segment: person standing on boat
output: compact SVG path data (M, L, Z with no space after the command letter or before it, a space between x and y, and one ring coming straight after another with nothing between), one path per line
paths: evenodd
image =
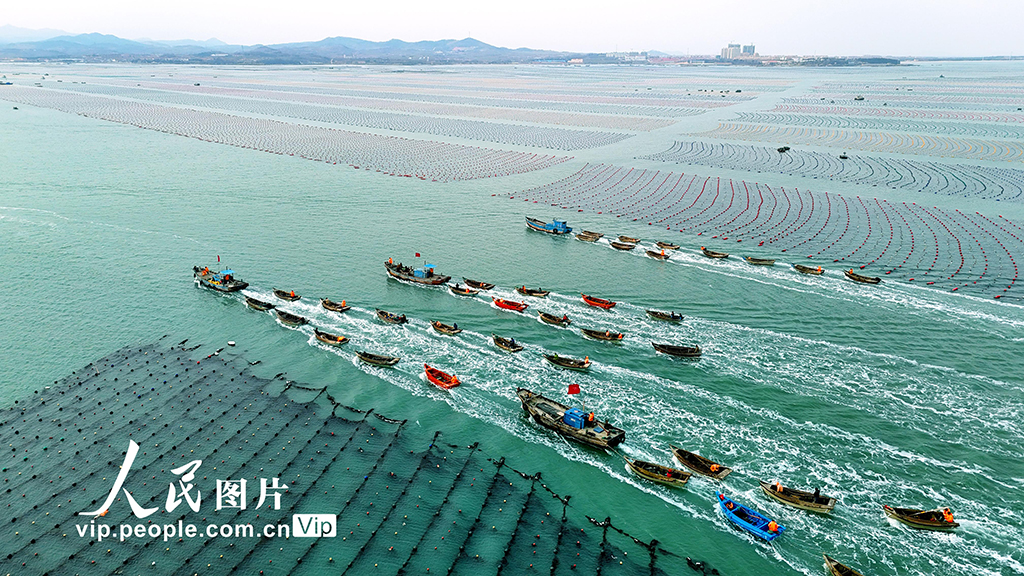
M950 523L954 523L954 517L951 512L949 508L947 507L942 510L943 517L946 522Z
M775 533L778 532L778 524L773 520L769 522L767 527L769 532Z

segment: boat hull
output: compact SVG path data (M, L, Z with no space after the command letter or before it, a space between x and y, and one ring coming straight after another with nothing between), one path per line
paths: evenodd
M508 352L516 353L521 351L525 348L519 344L514 344L511 340L492 334L492 338L495 345L499 348Z
M350 309L351 307L347 305L343 305L339 303L330 300L325 298L321 300L321 304L323 308L329 311L335 312L342 313Z
M686 358L698 358L702 356L702 351L699 346L691 347L677 346L664 344L652 343L653 348L658 352L677 357Z
M912 528L930 531L949 532L954 530L959 527L959 523L955 522L935 521L928 521L918 520L908 517L908 513L925 512L925 511L895 508L886 505L882 507L886 516Z
M680 487L685 486L691 476L688 472L681 471L647 462L627 459L627 465L631 472L644 479L652 482L672 487ZM667 477L665 472L671 470L673 474L672 478Z
M870 277L862 275L847 270L844 271L844 275L851 280L859 283L870 284L881 284L881 278L875 277Z
M526 225L532 230L553 235L565 235L572 232L572 228L563 225L562 227L556 227L552 224L548 224L532 218L526 217Z
M822 275L825 270L796 264L792 267L799 272L804 274L815 275Z
M666 313L661 311L653 310L646 310L647 315L652 318L663 321L672 322L679 322L683 320L683 316L681 315L676 316L671 313Z
M466 284L471 287L481 290L489 290L494 288L495 284L484 282L472 280L464 277L463 279Z
M260 311L265 311L270 310L275 308L274 304L255 299L247 296L245 299L245 302L248 307Z
M428 278L420 278L413 275L401 273L391 268L386 266L386 270L391 278L423 285L434 286L445 284L452 278L449 276L432 276Z
M497 307L503 309L518 312L522 312L529 307L527 303L511 301L497 298L492 298L492 300Z
M349 342L348 337L342 337L334 338L333 335L316 331L315 336L318 341L326 345L334 347L339 347Z
M625 431L611 426L606 428L602 425L599 432L597 427L578 429L569 426L562 421L562 417L569 407L522 388L518 388L517 393L526 415L540 425L553 431L564 437L595 448L604 449L612 448L622 443L626 436Z
M430 382L443 389L449 390L460 385L460 383L457 378L442 371L424 364L425 375Z
M592 297L585 294L583 294L582 297L583 302L591 306L604 309L609 309L613 308L617 303L609 300Z
M732 472L731 468L723 466L716 472L710 471L710 466L715 463L694 453L686 451L672 445L669 445L673 452L673 458L681 465L695 473L705 477L717 480L722 480Z
M788 506L811 512L823 514L828 514L832 512L835 506L836 500L833 498L819 496L818 501L809 501L814 498L813 494L801 491L797 491L790 489L784 487L783 493L779 494L773 485L763 481L759 481L760 486L765 495L776 501Z
M558 367L575 371L584 372L588 370L591 364L590 360L581 361L573 359L548 355L544 355L545 359L552 364Z
M360 351L356 352L357 356L362 362L376 366L389 367L396 365L400 360L400 358L380 355Z
M556 326L565 327L571 324L571 319L562 319L562 317L558 317L544 312L539 312L539 318L544 322Z
M847 566L840 563L827 555L823 554L825 560L825 564L831 576L863 576L861 573Z
M202 277L196 276L199 283L202 287L211 289L219 292L228 293L240 291L248 287L248 283L240 281L236 281L228 284L214 283L208 279Z
M785 531L785 527L778 525L777 531L772 532L765 527L771 520L759 514L755 511L724 496L719 492L715 492L721 510L729 521L735 526L765 541L770 542L774 541Z
M277 314L278 320L287 325L294 326L300 326L308 323L308 320L302 317L279 310L278 309Z

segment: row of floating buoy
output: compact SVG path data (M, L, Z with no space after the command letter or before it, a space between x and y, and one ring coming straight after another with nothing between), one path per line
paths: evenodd
M835 263L859 259L861 269L875 265L883 266L885 276L902 272L909 278L940 276L934 282L952 288L987 292L1009 290L1016 282L1000 285L993 275L1017 278L1016 249L1024 248L1024 237L1008 225L997 226L987 219L972 219L960 211L945 211L908 202L868 201L856 196L853 203L841 194L783 190L777 194L773 187L742 182L687 178L670 173L653 176L640 170L589 164L573 175L557 182L508 196L527 202L541 202L565 209L583 209L665 225L667 230L688 231L718 239L741 242L753 241L764 247L790 239L779 251L807 250L808 257L831 257ZM920 250L922 230L934 251ZM715 190L727 185L739 194L715 194ZM692 224L699 214L712 214L701 226ZM976 277L950 287L966 272ZM958 236L964 234L973 241L965 244ZM685 201L681 209L668 207ZM667 213L676 213L674 218L665 219ZM990 243L1001 247L994 252ZM645 186L657 189L654 194ZM909 268L917 273L905 274Z
M500 150L355 132L219 113L136 103L86 95L24 89L7 95L25 103L158 131L251 150L298 157L335 164L372 167L385 174L443 181L453 181L504 176L542 169L566 161L566 157Z

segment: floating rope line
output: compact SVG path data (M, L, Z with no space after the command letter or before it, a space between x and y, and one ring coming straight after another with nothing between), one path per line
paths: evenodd
M0 559L0 572L30 576L101 573L219 574L364 574L459 573L515 575L583 570L648 574L652 569L629 560L631 550L619 550L605 537L603 545L570 518L568 496L562 496L542 481L542 474L517 471L502 458L487 458L476 444L465 446L443 443L437 431L427 446L403 433L406 421L338 403L326 388L285 380L283 373L267 378L252 374L252 363L237 356L160 342L125 348L72 372L68 377L0 409L0 437L8 443L0 484L10 521L0 523L0 536L7 545ZM261 531L293 529L293 514L335 514L337 534L331 538L269 537ZM129 440L139 447L122 486L141 507L157 509L150 517L137 517L121 491L100 517L79 514L102 506L128 454ZM167 490L183 478L170 472L198 460L190 496L200 498L196 512L185 498L168 513ZM247 481L247 493L234 504L217 510L216 480ZM239 536L149 535L177 525L237 529ZM275 507L272 493L261 503L261 481L279 480L280 508ZM101 525L113 527L102 539L90 531ZM634 539L627 544L650 551L650 545ZM123 524L130 530L122 543L118 532Z

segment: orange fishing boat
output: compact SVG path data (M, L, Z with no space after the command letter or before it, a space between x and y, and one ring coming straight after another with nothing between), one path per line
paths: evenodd
M504 309L520 312L524 311L529 306L524 302L519 302L498 298L492 297L492 300L497 307Z
M425 364L424 365L425 373L428 380L437 386L444 389L450 389L460 385L460 382L456 376L448 374L438 369Z
M582 300L588 305L605 309L610 309L616 305L616 302L600 298L589 296L585 294L582 294Z

